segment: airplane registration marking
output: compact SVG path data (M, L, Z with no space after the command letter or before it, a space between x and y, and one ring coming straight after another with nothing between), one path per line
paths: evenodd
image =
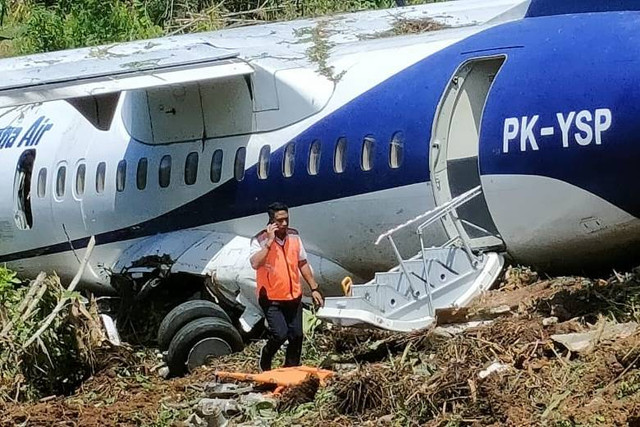
M575 146L588 146L592 144L599 145L603 144L603 134L610 129L612 122L612 114L610 109L602 108L594 111L584 110L578 112L574 111L567 113L556 113L556 119L562 138L562 148L568 148ZM556 135L556 126L542 127L537 126L541 115L512 117L505 119L503 130L503 153L510 153L510 142L519 140L519 152L525 152L529 150L539 151L538 138ZM576 128L576 132L571 131Z

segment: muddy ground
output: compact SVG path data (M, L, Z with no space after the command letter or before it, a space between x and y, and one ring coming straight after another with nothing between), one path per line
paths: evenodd
M457 322L458 330L440 327L405 335L376 331L350 330L317 326L306 340L304 357L305 363L335 370L336 374L327 387L321 387L311 402L280 405L280 411L243 410L232 419L230 425L366 425L489 426L518 425L583 426L640 425L640 330L635 323L640 316L640 277L634 272L601 280L572 277L545 279L524 268L510 268L498 288L480 297L463 313L443 313L442 318ZM158 358L153 352L129 350L126 356L114 357L107 367L88 380L71 396L46 398L34 403L4 401L0 406L0 425L50 426L181 425L193 412L193 407L206 393L208 385L216 381L215 370L255 372L259 343L253 343L242 353L224 358L183 378L165 380L157 374ZM552 335L592 332L588 347L572 351ZM625 324L624 333L609 333L611 325ZM469 320L477 321L464 331L459 326Z

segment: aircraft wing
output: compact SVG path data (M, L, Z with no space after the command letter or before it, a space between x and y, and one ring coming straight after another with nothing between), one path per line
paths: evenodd
M253 68L247 63L238 58L238 52L215 47L205 42L195 42L186 45L174 46L170 41L165 44L150 42L145 45L139 43L97 47L0 60L0 108L49 101L93 96L130 90L164 86L195 81L207 80L253 73Z

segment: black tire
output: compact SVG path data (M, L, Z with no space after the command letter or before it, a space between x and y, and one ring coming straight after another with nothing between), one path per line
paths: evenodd
M193 320L205 317L221 318L229 323L232 323L231 319L223 309L218 305L210 301L204 300L193 300L182 303L169 312L162 321L159 327L157 337L159 348L163 351L167 349L174 336L180 329Z
M197 343L206 338L220 338L226 342L233 352L237 352L243 350L243 342L240 335L233 325L223 319L210 317L197 319L192 321L179 330L172 339L168 349L167 358L167 364L172 375L180 375L186 372L187 368L187 359L191 350Z

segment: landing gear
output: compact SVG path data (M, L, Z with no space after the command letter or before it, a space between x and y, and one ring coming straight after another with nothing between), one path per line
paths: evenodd
M158 343L160 350L167 350L171 341L178 331L187 324L196 319L207 317L220 318L231 324L232 322L230 318L224 310L218 305L210 301L204 300L193 300L182 303L169 312L165 317L161 323L158 330Z
M158 342L162 350L167 350L166 359L171 375L181 375L204 364L210 359L243 350L243 340L239 333L232 324L230 318L217 304L203 300L195 300L183 303L172 310L165 318L161 324L158 333Z

